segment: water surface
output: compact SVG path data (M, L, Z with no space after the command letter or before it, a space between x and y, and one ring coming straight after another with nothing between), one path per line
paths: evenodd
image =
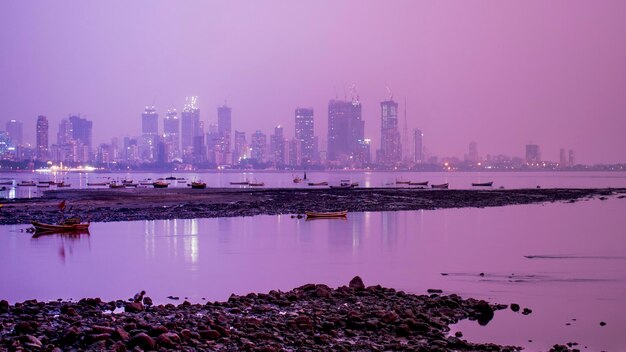
M100 297L106 300L125 298L144 288L157 303L171 302L166 297L171 295L197 302L227 299L231 293L267 292L273 289L287 290L306 283L324 283L334 287L347 284L353 276L360 275L367 285L379 284L415 293L424 293L429 287L504 304L517 303L534 311L527 316L507 311L497 313L494 321L484 328L473 322L463 322L456 327L470 340L525 345L532 350L547 350L552 344L576 341L592 350L625 350L626 344L620 336L626 328L626 249L624 238L626 199L611 198L605 201L591 200L570 204L522 205L493 208L370 213L350 213L347 220L306 220L292 218L288 215L232 218L93 223L90 234L71 237L56 235L35 238L22 231L27 225L0 226L0 297L13 302L35 298L40 300ZM600 320L608 324L601 328Z

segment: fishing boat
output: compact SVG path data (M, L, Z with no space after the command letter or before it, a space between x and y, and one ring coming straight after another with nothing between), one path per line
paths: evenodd
M311 211L305 213L307 217L307 219L310 218L346 218L349 211L345 210L344 211L330 212L315 212Z
M242 181L238 182L230 182L231 185L247 185L251 182L247 181Z
M441 184L435 184L431 185L432 188L437 189L448 189L449 184L448 183L445 183Z
M149 180L141 180L139 183L139 185L146 186L152 185L154 182L148 179Z
M191 185L192 189L205 189L207 185L203 182L192 182Z
M123 181L122 179L122 184L133 184L133 180L131 179L124 179Z
M36 183L32 181L22 181L16 185L18 186L22 186L31 187L36 186Z
M61 183L57 183L57 187L71 187L71 184L67 184L63 182L59 182Z
M412 186L427 186L429 182L430 181L424 181L422 182L409 182L408 184Z
M479 187L489 187L493 186L493 181L489 182L479 183L472 183L472 186Z
M9 181L0 181L0 185L12 185L13 183L13 181L11 180Z
M175 178L172 174L171 176L165 178L165 180L176 180L176 176Z
M352 184L347 184L343 183L337 186L335 185L331 185L330 188L333 189L349 189L354 188L350 185Z
M304 180L298 176L295 176L293 179L293 183L300 183Z
M309 182L308 185L311 186L328 186L328 182L324 181L322 182Z
M68 219L62 224L49 224L32 221L31 222L36 232L43 232L56 233L71 232L71 233L88 231L90 223L81 223L80 220L76 221L76 219Z
M411 183L411 181L400 180L396 180L395 183L395 184L399 185L403 184L410 185Z
M123 183L121 183L113 182L109 184L109 188L115 189L116 188L124 188L127 186Z
M152 184L154 188L167 188L169 185L169 183L161 181L157 181L153 183Z
M254 187L261 187L265 185L264 182L251 182L250 181L249 186Z
M137 183L124 183L123 186L127 188L134 188L138 187L139 184Z
M87 182L87 186L107 186L108 184L108 182Z
M35 187L40 188L49 188L50 186L50 184L46 183L44 184L39 184Z

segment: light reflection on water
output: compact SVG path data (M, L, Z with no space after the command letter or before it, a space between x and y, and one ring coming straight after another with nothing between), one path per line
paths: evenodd
M626 326L626 307L623 302L626 291L626 249L622 232L626 222L623 212L626 200L613 198L606 201L594 200L575 203L500 207L496 208L374 213L350 213L347 220L323 220L307 221L286 215L232 218L92 223L91 234L72 237L56 235L34 239L18 225L0 227L0 297L14 302L34 298L41 300L63 298L100 297L107 300L128 297L144 288L157 303L169 302L165 297L172 295L198 302L227 299L231 293L266 292L273 289L287 290L306 283L325 283L334 287L346 284L354 275L360 275L367 284L377 284L417 293L433 288L505 304L516 303L534 310L530 316L507 312L498 312L494 321L484 328L470 321L458 325L468 339L527 345L531 349L546 349L553 344L574 341L588 345L591 350L625 348L619 337ZM600 328L599 321L606 321L608 325Z

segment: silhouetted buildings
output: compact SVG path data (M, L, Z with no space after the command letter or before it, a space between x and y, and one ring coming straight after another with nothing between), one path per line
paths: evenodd
M279 126L275 127L274 132L270 137L270 155L269 160L279 167L285 164L286 161L285 156L285 139L283 133L283 127Z
M234 139L233 164L238 164L242 162L248 158L248 147L246 139L245 132L242 132L235 130L234 135Z
M186 102L181 115L181 143L183 159L188 162L192 161L193 157L194 138L201 134L200 129L200 110L197 106L197 97L194 96L186 98Z
M180 122L175 109L168 109L165 116L164 121L164 126L163 141L165 144L167 152L167 161L170 162L176 159L181 159L180 146Z
M14 147L18 146L23 144L23 126L22 122L13 119L6 123L6 131L10 140L10 145Z
M465 159L469 162L474 163L478 162L480 158L479 157L477 143L473 141L469 143L468 154L467 154Z
M217 164L229 164L232 162L231 149L231 142L232 120L232 109L225 104L217 108L219 141L218 146L218 157Z
M257 131L253 133L251 137L250 150L250 158L256 162L261 163L265 162L266 158L267 140L266 135L260 131Z

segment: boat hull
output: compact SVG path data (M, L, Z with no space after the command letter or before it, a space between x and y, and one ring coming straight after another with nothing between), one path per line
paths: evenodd
M448 189L449 184L447 183L443 184L439 184L433 185L431 187L435 189Z
M67 225L61 225L49 224L32 221L31 223L35 229L36 232L64 233L69 233L84 232L88 231L90 223L83 223Z
M346 209L345 211L331 212L306 212L307 219L310 218L346 218L347 216L348 211Z
M477 187L489 187L493 186L493 182L486 182L484 183L472 183L472 186Z

